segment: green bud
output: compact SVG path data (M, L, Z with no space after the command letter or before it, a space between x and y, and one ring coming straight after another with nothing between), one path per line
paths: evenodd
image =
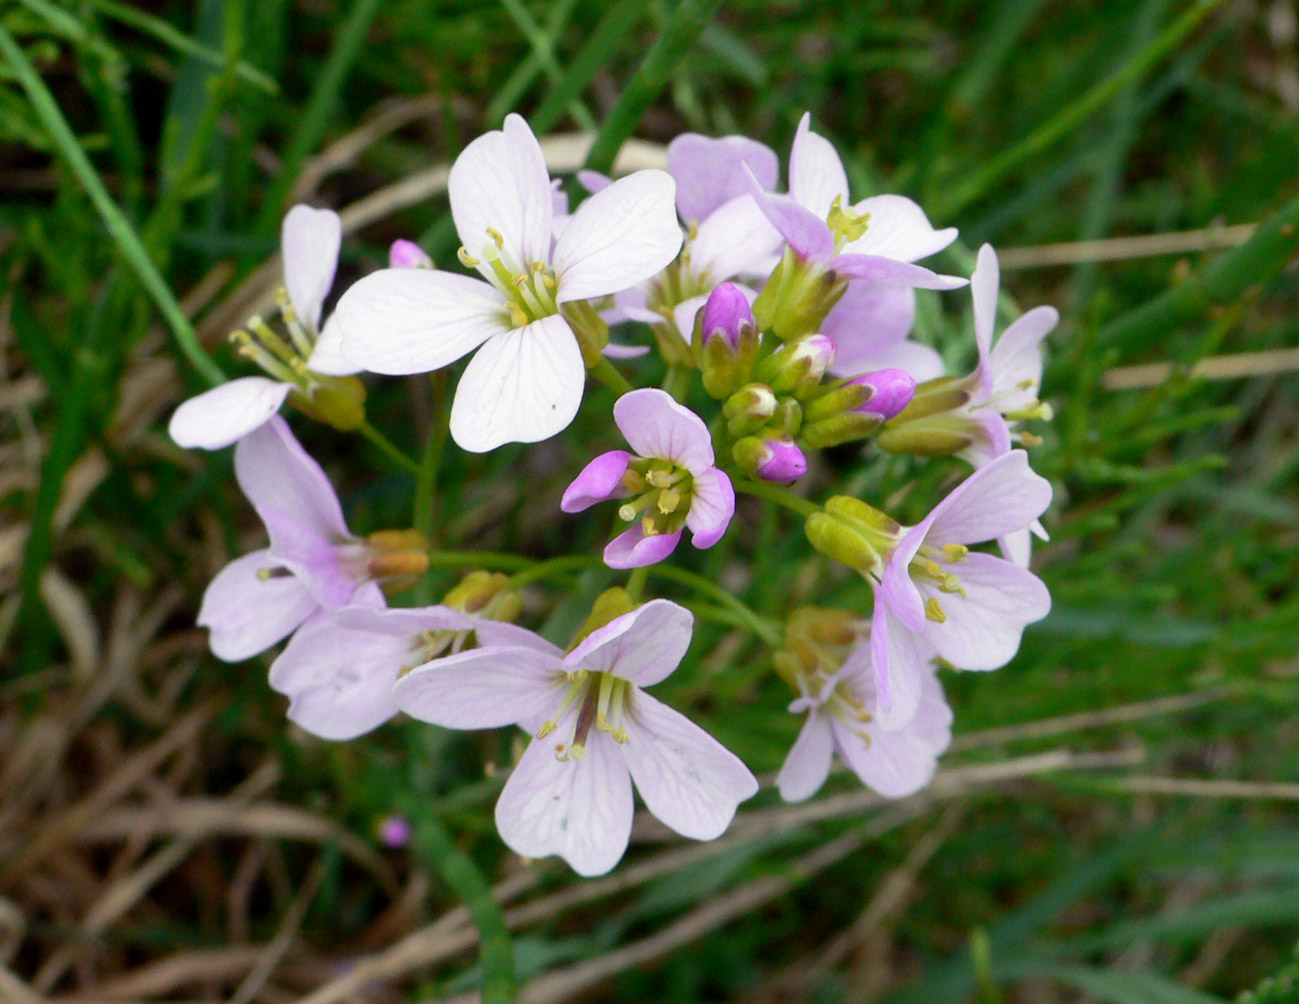
M738 438L755 432L767 424L776 412L778 401L770 387L762 384L750 383L738 389L723 404L723 414L727 421L728 431L732 437Z
M610 623L617 618L634 610L637 606L627 589L620 587L613 587L600 594L593 604L591 612L582 627L573 638L567 648L570 652L592 633Z
M821 263L799 258L791 249L787 248L781 260L753 304L753 309L759 330L769 332L784 341L790 341L818 331L823 320L847 289L847 284Z
M879 417L868 413L845 411L814 422L804 422L801 433L801 439L806 445L815 449L822 449L866 438L880 426Z
M805 526L806 535L814 548L867 576L881 578L885 563L902 534L902 527L885 514L857 499L847 496L835 496L826 502L821 512L808 517Z
M289 401L298 410L317 421L344 432L354 431L364 423L366 393L364 385L354 376L341 377L312 374L313 380L318 382L308 396L296 387L290 392Z
M905 413L884 425L876 440L880 447L891 453L933 457L953 455L969 447L982 431L978 423L969 417L946 413L941 413L911 421L906 420Z

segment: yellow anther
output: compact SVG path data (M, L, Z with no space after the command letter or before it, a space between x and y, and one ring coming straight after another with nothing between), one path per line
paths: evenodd
M950 544L943 545L941 549L947 562L952 563L956 563L961 561L969 554L969 549L966 545Z
M663 489L670 487L671 483L670 477L666 471L654 469L647 472L644 479L651 485L656 488Z
M476 268L481 264L481 260L472 256L463 245L457 250L457 256L460 262L468 268Z
M536 261L531 264L530 271L534 276L545 272L546 266L544 262Z
M1022 445L1029 448L1039 446L1044 442L1043 438L1025 430L1020 432L1019 439Z
M1036 385L1037 381L1031 378L1025 378L1017 383L1016 387L1021 390L1027 390Z
M658 510L666 516L676 511L681 502L681 497L679 493L670 489L665 489L660 492L657 504Z
M488 227L486 232L498 249L503 250L505 242L502 234L494 228Z
M929 558L924 558L923 563L926 572L935 579L942 580L946 574L937 562Z
M945 574L939 587L942 592L950 594L958 594L966 598L966 593L958 576L951 574Z
M506 306L510 316L511 326L515 328L523 327L531 322L525 310L518 304L513 301L507 301Z
M563 759L581 760L585 759L586 753L586 748L584 744L579 744L575 743L569 747L566 755Z
M547 273L542 276L542 283L544 287L548 292L553 293L557 290L557 281L554 276L549 273Z
M261 568L257 570L256 576L258 580L263 582L271 580L274 576L275 570L270 568Z
M947 617L937 599L933 597L926 598L924 606L926 618L940 624L946 621Z
M536 739L543 739L554 731L558 724L552 720L547 720L542 725L536 734ZM562 749L562 745L557 748Z

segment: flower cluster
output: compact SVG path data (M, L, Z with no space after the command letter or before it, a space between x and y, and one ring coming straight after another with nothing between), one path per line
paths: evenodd
M586 171L577 179L589 194L572 212L527 123L516 115L467 146L450 171L448 189L463 270L442 270L412 241L394 243L388 266L351 284L322 324L343 233L337 214L296 205L283 222L284 287L274 317L255 317L231 339L266 375L243 377L182 404L170 427L178 444L215 449L234 443L237 481L266 526L270 546L234 560L209 585L199 616L218 658L242 661L289 639L270 665L270 685L289 698L288 716L307 731L334 741L358 737L400 713L450 729L522 728L531 738L501 789L495 820L504 843L524 857L561 856L581 875L604 874L620 860L631 836L635 788L652 815L687 838L716 838L759 785L739 757L648 691L688 662L696 615L675 600L644 595L652 566L672 558L686 530L695 549L751 538L738 526L756 512L736 494L797 512L812 548L861 575L858 608L792 602L782 627L765 622L772 671L790 687L802 726L775 781L781 798L806 800L826 782L834 756L883 797L906 797L928 784L950 739L953 716L940 685L940 667L992 671L1013 659L1026 626L1047 615L1051 597L1028 565L1053 489L1030 468L1027 449L1043 442L1028 424L1052 418L1040 396L1042 341L1058 320L1054 309L1038 306L997 332L999 277L996 252L984 245L969 280L921 265L956 241L955 228L936 229L915 201L887 193L852 200L839 154L803 117L794 139L782 192L778 155L752 138L681 135L667 149L666 170L642 170L616 180ZM451 439L469 453L550 439L575 424L589 378L616 391L612 414L580 423L574 446L589 458L564 490L556 520L602 519L604 565L633 573L598 597L573 638L550 639L523 626L522 580L486 570L469 573L433 606L389 606L389 599L428 573L427 542L412 529L352 534L329 480L276 412L283 405L343 432L368 431L361 373L411 375L443 369L466 357L447 420ZM945 463L955 485L913 526L833 484L843 457L817 463L821 451L846 445ZM974 338L938 349L915 338L917 292L971 288ZM649 327L653 347L611 343L610 326ZM660 386L637 386L627 377L667 373ZM973 369L946 372L966 347ZM655 361L614 365L654 351Z

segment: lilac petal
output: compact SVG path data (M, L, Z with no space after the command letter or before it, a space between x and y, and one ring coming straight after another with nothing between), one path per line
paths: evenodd
M626 496L630 493L621 482L633 455L625 451L615 450L599 455L587 464L565 491L561 501L561 510L569 514L582 511L597 503Z
M1027 406L1039 395L1043 366L1040 346L1042 341L1058 322L1058 312L1050 306L1040 306L1027 312L1007 327L989 354L989 367L993 376L993 393L998 395L997 409L1004 413L1010 413Z
M846 723L836 720L832 725L836 747L845 763L870 788L887 798L902 798L920 791L931 781L936 770L938 750L913 729L917 721L896 732L875 730L865 738ZM927 714L928 710L922 702L916 717Z
M945 375L944 363L941 354L928 346L905 340L887 347L874 356L858 358L854 363L857 372L894 368L904 370L917 384ZM840 366L840 361L838 357L832 371L834 375L853 375Z
M998 541L1003 556L1014 564L1022 568L1030 568L1032 549L1032 536L1028 526L1002 536Z
M340 542L350 537L337 496L319 464L306 453L282 418L275 416L243 439L236 448L234 459L235 474L242 491L265 521L264 510L273 510L281 519L291 521L310 533L333 542Z
M711 548L724 535L735 510L735 498L733 486L729 478L723 471L714 467L695 475L691 505L686 517L686 525L691 530L693 546L700 549Z
M307 368L319 374L339 376L352 375L360 371L360 367L354 364L342 354L342 331L335 312L326 320L307 362Z
M724 203L748 190L743 171L745 165L755 175L761 188L769 191L775 187L779 170L778 158L770 148L756 141L740 136L713 138L686 132L669 143L667 154L669 172L677 182L677 208L683 220L703 222Z
M941 251L955 240L958 232L956 228L934 229L921 207L912 200L902 196L885 194L868 198L856 204L852 209L858 214L870 214L869 225L862 236L844 247L846 253L883 256L904 262L912 262Z
M291 575L261 579L258 574L261 570L281 567L266 548L243 556L227 564L215 577L204 592L196 623L210 630L209 647L217 657L228 662L242 661L268 649L290 634L320 607L302 583Z
M484 250L494 244L493 230L503 238L502 254L512 268L528 269L532 263L549 261L552 236L553 199L550 178L540 146L523 117L513 114L507 116L501 131L488 132L469 143L455 161L448 176L448 191L454 223L463 246L473 258L484 259ZM479 270L490 275L490 266L484 261Z
M572 672L581 669L609 673L643 687L653 686L671 674L683 659L690 644L694 616L686 609L668 600L654 599L589 634L564 660L565 671Z
M364 569L346 567L337 546L314 530L268 506L262 506L258 511L267 528L271 541L271 552L275 560L298 578L319 605L331 611L338 610L352 602L357 589L365 575Z
M319 616L305 623L271 667L270 686L291 699L287 717L309 732L324 739L345 740L365 734L396 715L398 709L392 698L392 687L411 647L406 639L379 636L343 627L327 616Z
M532 741L508 779L496 805L495 820L502 839L514 852L531 859L558 854L579 874L587 877L607 873L621 858L629 841L633 812L632 781L614 740L605 733L591 730L583 759L557 760L553 738Z
M281 246L286 290L295 313L309 330L318 332L322 306L334 280L342 237L341 218L332 210L320 210L304 205L295 205L286 214L281 227Z
M639 690L630 695L630 706L623 724L629 739L618 748L650 813L675 831L691 839L710 840L720 836L730 824L739 803L753 796L759 788L756 779L739 759L689 719Z
M790 153L789 176L790 196L824 221L837 197L847 209L848 181L840 157L830 142L810 129L810 113L805 113L800 122Z
M973 544L996 538L1031 523L1043 513L1050 503L1052 495L1050 483L1030 469L1026 451L1012 450L975 472L938 504L926 520L928 539L940 544Z
M642 170L621 179L587 199L577 210L555 245L553 260L558 283L557 302L568 302L616 293L648 279L672 262L682 247L682 233L672 204L676 185L665 171Z
M602 354L608 358L617 360L639 358L649 354L652 349L648 346L625 345L611 342L602 350Z
M969 446L955 454L971 464L976 470L985 467L994 460L1010 452L1012 448L1009 425L1000 412L990 409L982 409L975 412L972 419L975 435Z
M948 290L966 286L969 281L961 277L941 275L924 267L873 254L845 253L827 259L825 265L843 279L854 279L897 284L926 289Z
M398 239L391 244L389 252L389 268L414 268L418 267L429 268L434 267L431 259L425 251L415 242L408 239Z
M614 179L600 172L584 169L577 172L576 176L579 183L591 194L598 192L613 184Z
M999 265L996 254L991 245L985 243L979 250L975 269L971 276L970 283L973 307L976 343L981 364L987 360L992 347L999 289Z
M530 443L548 439L568 426L577 413L582 398L586 372L576 338L562 315L550 315L521 328L499 333L484 344L472 358L457 387L450 418L450 435L466 451L482 453L509 442Z
M818 791L828 776L831 765L834 743L829 717L814 707L808 712L807 717L776 778L776 784L782 798L787 802L798 802L806 800Z
M676 402L667 392L654 388L645 388L626 393L617 400L613 408L615 422L634 451L641 457L671 460L695 475L714 466L714 455L707 427L696 414Z
M991 670L1005 665L1017 652L1025 626L1046 616L1050 609L1050 595L1044 584L1028 570L995 556L974 552L952 568L960 576L965 595L930 593L939 601L946 616L944 623L927 622L924 634L926 640L934 645L939 655L958 668L972 670Z
M922 630L925 620L923 600L911 577L909 567L920 547L925 543L928 526L926 521L917 526L909 528L899 540L886 565L877 593L877 602L881 601L891 609L893 615L915 632Z
M440 605L421 608L384 608L376 609L360 606L348 606L338 611L333 617L336 623L351 630L392 637L413 637L425 631L456 630L472 630L478 622L477 618L458 610Z
M345 291L334 314L341 332L343 356L354 364L372 372L396 375L428 372L451 364L496 334L508 330L504 295L487 283L462 275L427 269L384 269L363 277Z
M552 714L559 708L567 685L556 654L518 646L489 646L435 659L406 673L393 687L393 697L399 709L420 720L455 729L494 728Z
M863 281L849 283L847 291L822 322L820 331L834 342L837 355L830 371L836 375L849 376L883 367L874 364L877 357L908 336L914 321L916 300L913 287Z
M775 229L746 189L742 194L722 205L701 223L690 246L690 269L696 276L707 276L711 284L738 277L754 279L767 277L775 264L782 241L781 234Z
M169 434L178 445L188 448L221 449L241 439L262 425L277 412L292 389L291 385L256 376L237 379L212 389L182 403L173 414L168 427Z
M817 216L790 197L764 192L750 174L750 193L761 211L780 234L795 253L804 258L820 259L832 255L834 251L834 239L824 219Z
M877 702L876 719L880 728L886 731L895 731L908 725L915 717L919 708L923 675L931 657L932 647L918 634L912 631L896 617L888 606L877 599L871 626L870 655L873 666Z
M681 531L669 534L646 536L639 522L613 539L604 549L603 559L608 568L627 569L650 565L662 560L674 551L681 537Z
M698 295L686 299L672 308L673 322L687 341L691 340L696 316L701 308L706 304L708 298L704 295Z

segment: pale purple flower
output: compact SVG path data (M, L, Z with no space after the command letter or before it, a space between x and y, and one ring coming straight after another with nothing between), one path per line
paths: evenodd
M882 727L898 729L913 718L919 705L923 666L934 653L961 670L993 670L1006 664L1018 650L1025 626L1046 616L1052 603L1045 585L1028 570L1000 557L969 550L969 546L1003 537L1032 524L1048 506L1053 492L1049 483L1030 469L1024 451L1011 451L973 473L934 508L922 523L902 529L880 575L871 630L871 646Z
M340 336L332 316L321 328L322 305L333 283L341 241L341 220L335 212L297 205L288 210L282 225L281 244L285 285L280 313L286 331L280 336L258 317L249 321L249 329L233 336L240 345L240 352L258 364L270 377L250 376L233 380L188 400L176 409L169 424L168 433L181 447L219 449L232 444L268 420L296 388L308 402L319 387L331 384L329 377L345 376L358 371L339 354Z
M377 835L382 844L391 849L402 849L408 844L413 834L413 825L407 817L395 813L387 816L382 819L376 829Z
M682 220L702 223L723 205L748 191L745 168L752 172L765 191L773 190L778 180L779 166L775 152L760 142L738 135L715 138L693 133L678 135L667 147L668 170L677 182L677 207Z
M197 622L210 630L210 647L219 658L231 662L249 658L282 640L318 611L339 609L353 602L382 608L383 595L370 577L368 545L348 532L339 501L322 469L301 447L282 418L272 416L238 442L234 460L237 481L268 530L271 546L234 560L217 575L204 594Z
M462 244L461 262L478 270L484 279L426 269L385 269L363 278L343 295L337 311L347 357L365 369L388 374L412 374L439 369L474 352L456 390L450 418L451 436L465 450L482 453L508 442L536 442L554 436L574 419L582 398L586 372L577 335L561 310L564 304L618 293L652 276L675 258L682 242L673 207L674 183L666 172L645 169L615 182L583 203L553 239L554 193L540 146L523 118L510 114L502 131L489 132L470 143L453 164L448 183L451 209Z
M956 238L956 228L934 230L922 209L909 198L895 195L877 195L852 204L849 200L847 177L840 158L828 140L810 130L810 114L803 115L790 154L788 196L765 192L758 178L750 177L750 193L790 248L801 259L819 263L843 279L862 280L921 288L952 289L967 284L963 278L939 275L913 262L943 250Z
M560 505L565 512L578 513L599 502L620 498L633 498L619 509L623 519L636 523L609 543L604 552L605 563L614 568L629 568L652 564L668 556L675 549L685 527L690 529L695 548L711 548L723 535L735 510L735 496L729 477L716 467L711 438L701 419L660 389L641 389L624 394L614 405L614 420L636 455L621 450L604 453L590 462L566 490Z
M417 243L406 239L398 239L391 245L389 253L389 264L391 268L432 268L433 264L430 258Z
M396 704L413 717L449 728L475 729L517 724L535 735L502 791L494 814L503 841L516 852L531 859L559 854L582 876L605 874L620 860L628 844L633 814L633 781L650 812L675 831L693 839L710 840L725 832L739 803L757 792L757 782L742 762L699 727L642 691L670 676L688 650L694 618L683 607L656 599L592 632L568 654L544 641L535 647L494 647L447 657L403 676L394 689Z
M475 616L447 606L437 605L422 608L378 609L351 605L331 615L316 616L301 627L271 666L269 680L271 687L291 699L287 717L309 732L324 739L345 740L365 734L390 719L399 710L392 697L392 687L403 672L465 650L468 646L528 645L536 636L510 623Z
M937 759L950 743L953 717L932 664L919 668L919 695L915 713L907 724L891 732L879 727L876 720L877 696L869 642L862 642L835 673L800 674L797 682L802 695L790 704L789 711L808 715L775 781L783 799L794 803L811 797L825 783L834 753L870 788L889 799L912 795L928 784L936 769Z
M850 283L846 291L820 325L820 332L830 338L836 346L836 358L830 372L838 376L848 376L869 371L890 368L904 369L918 383L944 375L943 359L933 348L908 340L915 314L915 292L913 287L864 280Z

